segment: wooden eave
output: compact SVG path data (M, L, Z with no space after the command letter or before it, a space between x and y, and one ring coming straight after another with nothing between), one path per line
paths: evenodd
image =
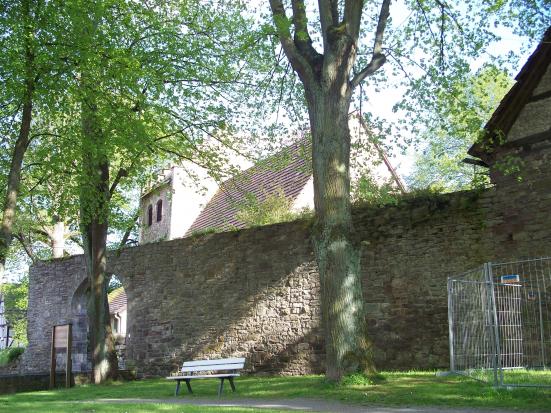
M498 145L499 139L495 139L498 135L506 137L509 133L524 106L528 103L551 62L551 25L546 31L542 40L515 78L516 82L502 100L490 119L484 127L485 135L481 141L472 145L468 152L471 156L483 159Z

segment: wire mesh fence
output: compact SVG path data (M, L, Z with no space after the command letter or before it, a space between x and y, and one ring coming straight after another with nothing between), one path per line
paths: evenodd
M451 370L497 386L551 386L551 311L551 257L503 263L487 263L480 267L448 279L448 303Z
M5 304L0 295L0 350L5 349L9 347L22 345L21 341L18 338L18 333L21 327L17 327L20 321L26 319L26 311L17 309L6 309ZM24 327L26 327L25 323Z

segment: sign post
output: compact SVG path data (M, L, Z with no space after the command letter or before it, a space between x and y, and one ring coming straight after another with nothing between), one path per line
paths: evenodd
M67 388L71 387L72 369L72 359L71 355L72 339L72 324L66 324L62 325L53 326L52 333L51 358L50 381L50 388L54 388L56 383L56 349L66 349L66 386Z

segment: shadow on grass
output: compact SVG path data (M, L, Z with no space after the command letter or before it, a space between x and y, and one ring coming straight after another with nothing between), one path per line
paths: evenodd
M237 392L232 394L227 388L223 397L229 400L242 397L249 398L281 399L304 398L320 398L362 404L402 406L472 407L532 411L548 411L551 404L551 390L539 389L516 389L511 391L498 389L461 377L437 377L432 373L423 372L417 373L382 373L386 380L381 383L366 385L337 385L326 382L323 376L263 377L245 376L236 380ZM174 383L164 379L149 379L125 383L118 382L100 386L88 385L66 390L25 393L0 397L0 407L8 403L50 403L78 401L90 401L104 398L119 399L135 398L150 399L173 398ZM197 380L194 384L194 395L184 394L180 397L187 398L216 398L218 380Z

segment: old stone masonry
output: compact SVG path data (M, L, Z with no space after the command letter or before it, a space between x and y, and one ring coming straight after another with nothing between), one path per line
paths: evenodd
M493 184L491 188L407 201L395 206L354 209L355 238L361 249L361 265L369 329L375 345L376 361L380 369L400 369L448 367L448 341L446 277L490 261L551 255L551 68L551 41L541 43L517 78L517 83L503 101L488 125L488 140L474 145L470 152L489 168ZM109 271L121 279L127 296L126 365L145 375L164 375L176 370L182 360L210 357L246 357L248 371L292 374L313 373L323 371L323 340L320 332L318 275L312 248L309 221L298 221L258 228L158 242L124 250L120 256L113 255L108 258ZM72 322L74 331L74 370L85 369L87 357L86 274L82 255L35 264L31 269L28 320L29 345L21 366L27 372L46 372L49 368L51 327L56 324ZM500 166L505 159L515 159L521 173L503 174ZM505 133L506 140L490 139L497 130Z

